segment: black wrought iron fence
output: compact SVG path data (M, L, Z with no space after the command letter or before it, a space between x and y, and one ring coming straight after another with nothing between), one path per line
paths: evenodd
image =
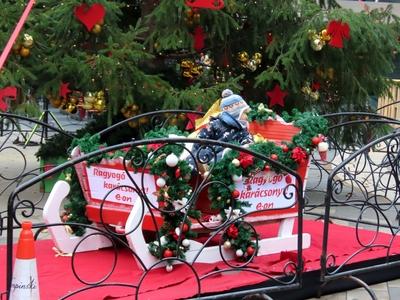
M246 148L216 141L174 137L134 141L106 147L89 153L81 153L76 149L72 159L17 186L9 197L7 213L9 217L7 221L7 289L11 287L14 228L18 228L23 220L28 219L38 209L35 200L28 197L20 198L22 193L42 180L59 172L69 173L75 168L83 190L91 188L90 175L105 178L124 176L127 182L111 186L99 201L85 192L86 208L96 212L85 216L91 218L89 224L70 220L62 221L62 216L57 216L59 222L35 223L33 227L39 230L69 227L76 233L80 230L82 235L72 248L71 271L82 286L58 297L66 299L88 290L109 286L123 286L132 288L135 298L142 294L142 283L151 275L151 271L162 266L171 272L177 262L191 270L194 290L190 296L207 296L204 291L209 279L225 273L256 274L260 280L269 282L263 288L251 289L244 288L229 294L237 297L256 292L269 292L300 288L303 269L302 253L305 240L309 245L309 240L303 238L303 178L297 173L276 161ZM288 212L287 218L297 218L296 235L292 235L294 258L277 270L271 271L266 267L256 269L253 261L257 252L269 251L259 225L266 222L273 222L271 216L276 212ZM115 262L108 273L100 280L89 280L78 273L76 262L81 249L87 240L99 238L107 240L115 256ZM139 278L116 283L108 280L115 271L117 258L122 248L127 249L143 271ZM257 206L252 210L246 210L244 203L248 197L263 198L262 193L278 193L273 188L255 189L251 182L259 183L260 178L266 181L281 180L279 191L284 203L276 206L270 204ZM47 202L68 195L68 186L72 186L73 182L62 181L49 196ZM133 209L129 206L121 217L122 222L116 223L109 220L109 212L117 208L124 210L122 202L134 201ZM213 258L218 267L206 273L199 273L196 263ZM235 160L245 156L254 163L252 168L240 168L240 173L234 174L239 168ZM145 219L152 233L148 236L143 235L141 228ZM149 175L153 178L154 191L149 190ZM237 183L247 179L247 184L238 189ZM202 243L190 236L192 232L202 239ZM219 291L213 298L224 297L223 291ZM107 170L117 170L114 175L106 174ZM272 172L262 173L266 165ZM224 154L220 156L217 149L223 149ZM115 198L122 201L115 207ZM109 157L113 153L118 156Z
M321 259L321 280L326 283L337 279L350 278L366 288L372 297L376 298L371 289L356 276L369 271L377 272L399 264L397 238L399 230L399 163L399 152L400 132L395 132L377 139L357 149L351 154L346 156L329 174L327 181L327 190L324 203L325 208L324 219L324 234L323 249ZM347 244L353 242L357 245L346 258L339 261L329 237L331 221L336 219L347 222L350 226L354 227L354 231L346 240ZM371 265L354 266L358 258L369 251L374 251L378 249L385 249L384 253L380 255L381 260ZM386 234L386 240L382 234Z

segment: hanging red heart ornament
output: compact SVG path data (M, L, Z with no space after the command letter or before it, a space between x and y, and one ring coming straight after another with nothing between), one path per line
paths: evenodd
M106 11L103 5L99 3L95 3L91 6L90 7L85 3L75 7L74 12L75 16L80 22L84 24L88 31L91 31L94 26L99 23L104 19Z
M208 9L219 10L223 8L224 6L224 1L222 0L186 0L185 2L187 6L194 8L204 8Z

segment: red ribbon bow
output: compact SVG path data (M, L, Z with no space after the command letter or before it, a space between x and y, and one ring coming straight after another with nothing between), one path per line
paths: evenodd
M243 169L245 169L249 166L253 165L253 156L249 154L242 152L239 154L239 158L238 158Z
M6 102L3 99L3 97L7 97L14 98L14 101L17 95L17 91L16 87L8 86L10 87L8 87L1 89L0 90L0 111L7 111L8 106Z
M307 153L303 148L299 147L295 147L292 151L292 155L291 156L293 160L300 164L302 162L307 158Z
M348 24L347 23L343 23L340 21L333 20L329 22L327 29L328 34L331 36L331 41L330 39L329 45L336 48L343 48L343 38L350 40L350 28Z

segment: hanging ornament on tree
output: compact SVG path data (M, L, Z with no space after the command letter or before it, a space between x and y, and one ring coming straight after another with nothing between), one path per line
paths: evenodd
M200 24L201 15L200 14L197 8L188 8L185 12L185 21L187 26L191 28Z
M203 70L201 65L197 65L193 60L187 59L183 59L180 64L182 76L192 81L202 74Z
M268 46L272 43L274 38L273 39L273 35L272 32L268 32L266 36L266 45Z
M284 101L284 99L288 94L289 93L281 89L279 84L276 84L273 90L269 91L266 93L267 95L270 99L269 106L270 108L275 105L280 105L278 106L284 107L285 106Z
M254 55L250 58L249 54L245 51L242 51L238 53L237 58L239 62L240 62L242 67L248 69L253 72L261 65L262 59L262 54L258 52L254 53Z
M349 40L350 38L350 28L348 24L346 23L342 23L339 19L338 21L334 20L333 20L328 23L327 30L327 32L331 37L329 44L331 46L337 48L343 48L343 39L345 39Z
M185 3L186 5L190 7L201 8L211 9L215 10L219 10L223 8L224 6L224 0L186 0Z
M88 4L84 3L80 5L75 7L74 12L75 17L85 26L88 31L92 31L96 25L100 26L100 32L101 30L101 25L103 24L106 11L103 5L99 3L95 3L90 6ZM99 29L96 29L96 31L99 30Z
M23 36L23 40L22 43L23 47L27 48L29 49L33 47L34 42L33 37L29 34L25 33Z

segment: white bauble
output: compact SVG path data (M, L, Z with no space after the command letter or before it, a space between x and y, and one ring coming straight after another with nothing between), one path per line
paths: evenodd
M239 160L235 158L235 159L232 160L232 164L237 167L241 166L240 165L240 161Z
M162 246L166 245L168 243L168 239L164 236L161 236L160 238L160 242Z
M190 245L190 241L188 239L184 239L182 242L182 245L185 247L189 247Z
M225 249L230 249L231 247L231 243L228 239L227 241L225 241L223 246L224 246Z
M205 172L204 172L202 176L204 177L202 178L207 178L208 177L210 173L207 171Z
M160 178L157 179L156 184L157 186L161 188L165 186L166 184L166 183L165 179L160 177Z
M326 142L320 142L318 145L318 151L320 152L324 152L328 151L329 147L328 143Z
M242 257L244 254L244 252L240 249L239 248L236 252L236 256L238 257Z
M166 158L166 164L170 167L174 167L178 164L179 160L179 158L174 154L173 153L169 154Z
M232 175L232 179L234 182L238 182L242 181L242 177L243 179L242 175Z
M173 271L173 265L168 264L167 266L166 264L166 270L168 273Z

